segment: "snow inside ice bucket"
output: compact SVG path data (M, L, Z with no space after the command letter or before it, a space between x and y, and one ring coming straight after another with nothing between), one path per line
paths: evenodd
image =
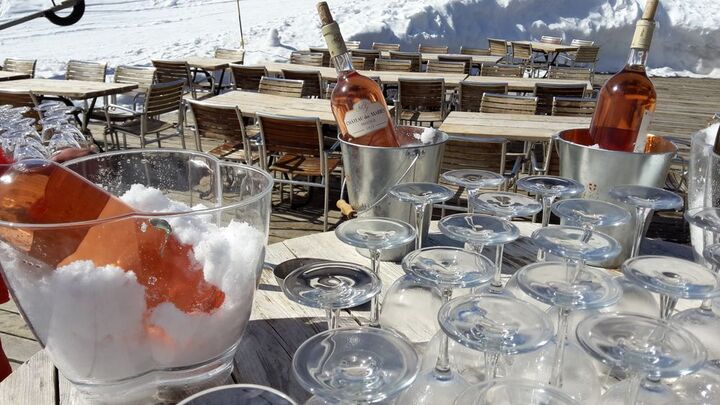
M448 138L447 134L430 128L407 126L397 126L396 131L401 147L380 147L360 145L346 142L341 139L341 145L349 202L358 211L358 216L381 217L388 217L404 221L414 226L415 222L412 205L393 198L388 192L391 187L401 183L420 182L437 183L439 175L444 146ZM381 254L381 260L399 260L408 252L414 249L414 241L405 246L385 251ZM426 217L423 232L426 236L430 220ZM358 250L367 256L367 251Z
M583 198L601 200L621 205L607 194L613 186L629 184L663 188L670 165L677 149L673 143L661 136L648 135L645 153L635 153L600 149L590 146L589 130L585 128L562 131L556 135L556 139L560 161L560 175L581 182L585 187ZM616 268L629 256L633 241L634 217L634 208L626 206L633 216L633 220L628 224L611 227L598 227L597 229L617 239L623 249L620 255L612 260L595 264L603 267Z
M90 400L106 403L144 403L175 402L199 390L225 382L233 366L233 357L250 316L257 276L262 268L269 226L271 178L267 173L244 165L223 162L203 153L164 149L148 149L87 156L64 164L76 174L46 160L27 160L1 167L0 196L3 205L0 220L0 264L11 292L28 323L58 369ZM76 218L71 223L62 218Z

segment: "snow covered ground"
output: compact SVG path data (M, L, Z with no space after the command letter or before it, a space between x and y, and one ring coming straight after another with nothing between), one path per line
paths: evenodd
M568 41L574 38L591 39L601 46L599 71L614 71L624 64L636 19L641 13L644 0L328 0L346 39L361 40L367 48L373 41L401 43L403 49L415 49L419 43L447 44L456 51L460 46L487 47L486 38L525 39L537 38L545 34L562 36ZM108 61L112 67L118 64L148 64L150 59L172 58L187 55L208 55L217 47L239 47L240 41L235 0L87 0L86 16L78 23L69 27L57 27L42 19L0 32L0 56L38 58L38 75L50 77L62 74L66 60L73 59ZM662 0L657 18L658 22L649 61L653 75L720 76L720 16L717 0ZM246 63L286 59L292 50L323 44L315 8L316 0L240 0L247 53ZM50 0L0 0L0 9L10 6L2 19L17 17L49 5Z

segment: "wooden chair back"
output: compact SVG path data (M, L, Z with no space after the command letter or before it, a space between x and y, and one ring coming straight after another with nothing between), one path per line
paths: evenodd
M144 114L151 117L156 116L170 112L179 110L183 101L183 91L185 83L183 80L176 80L176 81L153 84L149 88L145 100Z
M578 80L585 80L590 81L592 76L592 70L588 68L580 68L566 67L550 66L548 73L548 78L553 79Z
M220 59L225 59L233 61L235 63L240 64L244 63L245 50L240 48L241 49L216 48L214 57Z
M65 78L67 80L77 80L97 82L104 82L107 68L107 63L101 62L95 62L72 60L67 63Z
M440 46L423 44L419 44L418 48L418 52L422 53L443 54L447 54L450 47L446 46Z
M156 79L158 83L167 83L182 80L189 87L191 83L191 75L189 66L186 61L177 61L153 60L152 63L156 70Z
M371 69L374 67L376 59L380 58L381 52L377 50L359 49L354 49L350 51L352 57L360 57L364 58L364 67L367 69Z
M19 73L29 75L32 79L35 74L36 65L37 61L35 60L22 59L10 58L5 58L3 65L3 70L11 72Z
M556 116L570 116L591 117L595 110L597 100L592 98L559 97L553 97L551 115Z
M422 54L418 52L408 52L390 51L389 53L390 59L399 60L409 60L411 63L411 72L420 72L422 63Z
M444 79L410 79L402 77L398 79L398 99L397 103L400 110L431 111L441 111L443 118L445 115L445 86Z
M428 60L427 73L450 73L467 74L466 69L466 64L463 62L448 62L436 60Z
M323 56L323 62L322 66L325 67L329 67L331 58L329 50L327 48L315 47L310 47L309 50L312 53L321 53Z
M309 66L322 67L323 65L324 56L322 53L302 52L292 52L290 58L290 63L293 64L305 65Z
M360 49L361 45L361 41L345 41L346 48L350 50L356 49Z
M531 60L533 56L532 45L528 43L511 42L511 52L513 60L527 61Z
M300 98L302 95L304 84L304 80L295 80L266 77L262 77L260 81L258 92L264 94L276 95L293 98Z
M470 70L473 65L473 61L472 56L445 55L438 55L438 61L443 62L460 62L464 64L464 74L470 74Z
M508 83L477 83L465 81L461 81L460 84L458 98L458 111L475 112L479 112L482 104L482 98L485 93L502 94L507 94L508 88Z
M115 70L113 78L113 82L118 83L135 83L139 85L138 90L145 91L155 82L155 77L156 69L152 67L119 65Z
M565 84L543 83L536 83L534 93L537 98L537 109L536 113L542 115L550 115L552 112L553 97L571 97L582 98L585 93L586 85L582 84Z
M406 72L410 72L412 67L412 62L409 60L404 60L388 59L380 58L375 60L374 70L379 71L389 71Z
M198 148L202 151L201 139L206 138L217 139L236 143L241 142L246 145L245 130L241 114L238 106L221 106L211 105L192 100L188 100L189 106L195 121L195 133Z
M599 47L597 46L579 46L577 50L574 55L573 59L574 63L587 64L594 64L598 61Z
M468 140L464 138L451 137L445 144L441 166L441 172L462 169L472 169L485 170L496 173L501 174L505 173L506 161L506 154L508 141L503 138L489 138Z
M245 65L229 64L233 78L234 86L235 90L252 91L258 91L259 85L262 77L268 76L267 69L263 66L247 66Z
M283 78L293 80L300 80L303 82L302 97L311 98L323 98L323 83L321 73L317 71L299 70L283 69L281 70Z
M595 41L577 39L573 39L571 42L571 45L574 46L593 46Z
M323 153L324 145L321 125L318 118L304 118L287 116L263 114L257 113L257 120L259 125L262 144L266 151L270 153L287 153L310 156L319 156ZM268 159L261 159L266 162Z
M389 43L385 43L373 42L371 49L375 50L384 51L399 51L400 49L400 44Z
M37 122L41 118L38 111L34 109L38 103L37 99L31 92L14 90L2 90L0 93L0 105L11 105L14 107L27 107L31 109L23 115L26 117L35 119Z
M498 64L481 64L481 75L484 76L511 77L515 77L522 78L524 74L524 70L523 66L510 65Z
M553 44L562 44L562 39L561 37L549 36L544 35L542 36L541 37L540 42L544 43Z
M490 51L490 55L495 56L507 56L508 52L507 47L507 41L503 39L498 39L488 38L489 49Z
M484 93L482 97L480 112L487 113L496 113L515 114L532 115L536 113L537 97L498 94Z
M544 150L542 156L541 174L545 175L554 176L560 176L560 159L555 139L545 143L544 146Z
M477 48L473 48L461 46L460 49L460 54L468 55L483 56L489 56L490 54L490 49Z

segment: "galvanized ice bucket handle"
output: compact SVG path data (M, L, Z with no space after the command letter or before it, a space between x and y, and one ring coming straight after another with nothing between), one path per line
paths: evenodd
M382 202L386 198L388 197L388 193L391 188L399 184L405 177L415 166L420 157L424 152L420 149L414 149L413 151L415 155L411 163L409 164L407 169L390 185L385 188L381 194L380 192L381 197L376 201L372 204L367 207L360 210L360 208L356 207L358 215L360 215L366 212L371 210Z

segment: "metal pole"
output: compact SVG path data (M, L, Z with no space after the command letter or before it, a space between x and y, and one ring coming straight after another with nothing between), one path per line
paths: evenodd
M239 27L240 31L241 43L241 48L244 49L244 39L242 25L241 13L240 4L240 0L236 0L238 15Z

